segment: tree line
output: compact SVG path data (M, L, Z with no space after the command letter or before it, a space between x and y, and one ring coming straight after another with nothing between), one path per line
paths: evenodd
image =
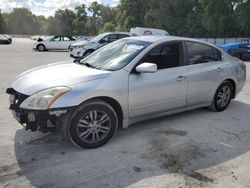
M14 8L11 13L0 12L0 33L21 34L29 34L34 35L36 34L51 35L61 34L66 35L95 35L99 33L110 31L128 31L132 27L152 27L166 30L172 35L176 35L194 37L250 37L250 0L135 0L121 0L119 5L116 7L105 6L94 1L88 8L85 4L78 6L73 10L67 9L58 9L53 16L46 17L34 15L28 8Z

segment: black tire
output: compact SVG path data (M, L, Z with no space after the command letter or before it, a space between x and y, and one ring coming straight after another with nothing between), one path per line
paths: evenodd
M220 112L225 110L229 105L233 96L234 89L235 89L231 83L231 82L228 81L224 81L218 88L216 91L215 95L213 99L213 101L210 107L213 111Z
M87 102L79 107L72 116L68 129L69 138L72 143L79 147L84 148L96 148L101 146L105 144L112 138L116 131L118 126L118 119L115 110L107 103L101 100L93 100L88 102ZM97 136L97 134L99 139L97 142ZM95 137L96 141L92 141ZM92 118L90 117L92 113ZM103 124L100 122L104 122Z
M45 45L41 44L38 44L37 46L37 50L40 51L46 51L46 49Z

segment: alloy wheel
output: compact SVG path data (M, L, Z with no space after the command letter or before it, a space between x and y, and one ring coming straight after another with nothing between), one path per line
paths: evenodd
M77 125L77 129L76 131L79 138L83 141L89 143L96 143L102 141L109 133L111 129L111 119L107 113L103 111L97 110L91 110L82 116L79 120Z
M226 85L222 87L218 93L216 102L217 102L218 107L223 108L228 105L229 101L230 103L231 95L231 88L228 86Z

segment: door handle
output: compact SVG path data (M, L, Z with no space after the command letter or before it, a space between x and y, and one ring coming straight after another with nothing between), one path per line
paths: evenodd
M186 79L186 76L178 76L180 77L176 78L176 81L182 81Z
M223 68L218 67L216 70L216 72L220 72L224 70Z

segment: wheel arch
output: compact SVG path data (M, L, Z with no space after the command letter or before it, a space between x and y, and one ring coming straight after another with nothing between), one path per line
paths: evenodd
M222 79L219 83L218 81L218 85L214 87L212 92L211 95L210 101L211 103L214 99L214 95L215 96L217 90L223 82L227 81L231 83L234 89L232 99L235 99L236 95L236 88L237 90L236 86L236 82L237 83L235 79L231 77L229 77Z
M236 84L234 80L230 78L227 79L223 81L223 82L227 81L231 83L233 87L234 91L233 89L233 94L232 98L234 99L236 96Z
M86 100L79 105L80 106L90 101L95 100L101 100L105 102L111 106L115 111L117 115L118 119L118 128L122 129L123 127L123 119L124 117L122 108L119 102L113 98L105 96L100 96L96 97L90 98Z
M47 49L46 45L43 43L38 43L36 46L36 48L37 50L39 45L43 45L45 47L45 51Z

